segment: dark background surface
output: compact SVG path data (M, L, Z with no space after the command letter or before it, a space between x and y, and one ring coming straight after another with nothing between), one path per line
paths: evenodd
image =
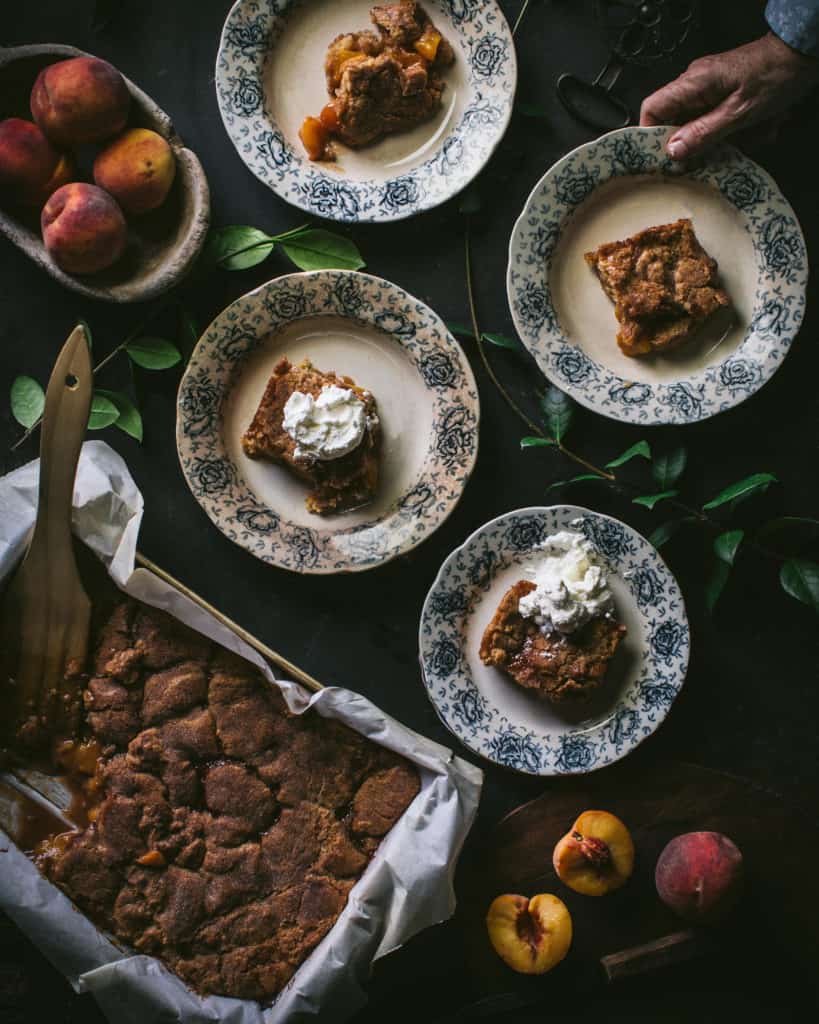
M142 446L112 428L100 435L122 453L145 497L142 552L320 680L358 690L410 727L449 746L452 742L426 697L417 665L417 623L424 596L446 554L484 521L513 508L551 502L546 487L574 470L557 452L520 452L517 439L526 432L493 388L469 342L465 342L481 391L482 417L479 464L459 506L444 527L411 555L374 571L339 578L298 577L264 565L220 535L190 495L180 472L173 440L177 370L140 375L136 382L146 422ZM632 756L650 772L653 757L675 757L753 778L814 817L819 788L816 734L819 711L817 620L812 612L779 591L776 564L744 554L713 619L704 613L703 584L710 562L708 544L695 534L676 537L664 552L687 597L694 648L686 685L662 728ZM108 58L168 110L180 135L199 155L211 184L213 224L249 223L273 233L301 224L305 216L278 199L245 168L223 130L216 103L212 69L228 0L123 0L105 28L91 30L93 3L4 4L1 43L64 42ZM726 485L754 471L773 471L782 483L738 510L737 521L746 525L780 514L817 515L817 350L813 286L803 329L783 368L758 395L716 419L683 428L634 428L578 411L571 445L600 464L645 436L657 451L685 442L690 453L683 491L697 505ZM518 36L519 100L545 107L548 119L514 118L506 139L477 184L484 203L473 233L478 312L482 329L513 334L505 293L506 254L511 228L533 184L558 157L595 134L568 117L552 87L557 74L568 69L590 78L603 66L607 50L590 1L533 0ZM792 1020L815 994L810 978L778 961L763 930L741 949L606 992L555 982L546 1007L514 1017L584 1020ZM78 317L90 322L97 358L115 346L147 310L94 303L64 290L5 240L0 243L0 445L6 470L37 456L35 440L8 455L20 431L10 416L7 387L20 372L45 382L57 352ZM449 320L468 320L463 263L463 220L456 200L405 223L351 228L371 272L397 282ZM449 925L429 931L377 966L361 1021L436 1018L481 994L481 983L464 964L456 927ZM76 997L7 921L0 928L0 1022L99 1022L102 1017L89 997ZM636 114L642 97L683 69L693 57L755 38L764 30L761 3L710 0L701 27L673 59L651 68L627 68L619 88ZM819 215L815 201L815 106L808 105L792 118L780 142L757 155L797 210L811 254L819 251ZM486 774L480 814L463 856L467 865L490 827L511 808L547 790L550 784L482 764ZM276 253L261 267L235 274L222 273L182 290L201 326L241 293L292 267ZM649 532L667 516L639 508L618 494L581 485L569 497ZM501 350L489 354L504 383L531 408L539 379L528 362ZM126 367L116 360L102 384L128 386ZM816 870L816 850L805 850L805 870ZM518 0L500 3L511 20L518 14ZM177 331L171 316L158 333ZM627 475L648 474L642 463Z

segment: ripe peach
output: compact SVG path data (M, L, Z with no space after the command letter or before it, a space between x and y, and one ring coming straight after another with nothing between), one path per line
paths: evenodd
M95 57L76 57L49 65L40 72L33 86L30 104L33 117L45 134L57 145L68 146L101 141L120 132L126 124L131 97L122 75L110 63Z
M0 122L0 190L14 202L41 205L54 190L72 179L74 167L70 156L62 154L55 149L36 124L19 118L9 118Z
M572 921L568 910L561 900L550 894L539 894L530 899L520 895L501 895L494 900L488 910L486 921L489 938L494 949L507 965L519 973L532 974L544 974L561 962L568 952L572 939Z
M714 923L723 917L735 904L741 892L743 873L743 860L741 852L729 838L717 832L702 831L683 834L672 839L663 850L657 862L655 872L655 884L661 900L684 919L694 922Z
M151 130L139 128L126 132L111 143L97 157L94 163L94 181L112 195L127 213L140 214L155 209L163 203L172 185L176 170L175 157L169 144L162 136Z
M124 250L127 238L127 228L122 212L114 199L104 191L96 186L84 183L72 183L61 187L49 199L41 212L41 224L43 239L48 252L60 268L70 274L90 274L103 270L115 263Z
M632 874L634 862L634 846L629 831L619 818L609 812L590 810L582 813L575 822L571 829L556 845L553 855L553 864L558 877L573 890L584 895L600 896L621 887Z

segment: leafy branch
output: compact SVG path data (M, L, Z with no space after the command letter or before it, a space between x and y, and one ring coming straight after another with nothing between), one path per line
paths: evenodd
M216 267L227 270L244 270L262 263L279 245L285 254L300 270L307 271L326 269L358 270L366 266L359 251L351 240L324 229L304 225L277 235L269 235L252 226L233 225L211 231L202 254L201 261L205 268Z
M729 579L740 549L753 552L778 563L780 584L787 594L819 612L819 564L800 558L787 558L763 541L775 530L819 527L819 521L806 517L788 516L766 523L750 538L742 528L726 529L726 523L710 514L727 506L731 514L740 503L766 491L778 479L770 472L758 472L729 485L700 507L689 504L681 495L678 485L687 465L687 450L681 446L654 456L647 441L640 440L600 467L566 445L565 440L574 418L576 405L567 395L550 384L539 398L541 421L535 420L522 409L501 382L487 355L487 343L502 348L520 351L522 346L505 336L482 332L478 322L472 276L470 218L481 206L473 191L461 204L461 212L465 215L464 250L466 285L471 328L453 323L448 325L452 333L473 338L486 374L506 403L531 432L519 441L522 449L545 448L555 450L585 471L579 474L552 484L549 490L586 482L599 482L630 498L631 502L652 511L660 504L675 510L677 515L658 526L648 539L658 548L665 544L683 527L694 525L713 533L711 573L705 587L705 602L709 612L713 611ZM641 458L649 463L653 488L646 493L617 471Z
M303 225L278 235L270 235L252 226L235 225L211 230L197 265L197 274L209 273L217 270L238 271L257 266L279 247L290 261L301 270L337 269L356 270L366 266L359 251L351 240L324 229ZM133 380L134 369L153 371L169 369L179 364L183 358L180 348L189 351L199 338L199 330L193 316L184 304L173 298L161 303L133 328L121 342L92 369L95 377L116 358L124 354ZM88 426L89 431L115 426L139 442L143 440L143 421L135 396L122 391L95 386ZM20 375L11 383L10 400L12 415L25 431L12 446L12 452L20 447L40 426L45 402L45 392L41 383L29 375ZM148 330L174 303L178 306L179 319L178 338L175 343Z

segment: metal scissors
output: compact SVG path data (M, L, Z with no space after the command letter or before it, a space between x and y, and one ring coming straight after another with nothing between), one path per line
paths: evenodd
M628 126L633 120L627 104L612 92L626 64L647 65L671 56L684 43L697 22L699 0L596 0L596 14L606 31L609 40L610 54L606 64L591 83L572 73L562 73L557 81L557 92L563 104L570 113L583 122L598 129L609 130Z

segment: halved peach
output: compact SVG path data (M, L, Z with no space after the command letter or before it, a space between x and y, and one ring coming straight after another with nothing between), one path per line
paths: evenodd
M589 810L582 813L577 819L569 832L557 843L553 855L553 864L558 877L573 890L584 895L599 896L620 888L632 874L634 862L634 845L628 829L618 817L606 811Z
M560 899L550 894L539 894L530 899L522 895L506 894L497 897L489 907L486 920L489 939L494 949L507 965L519 973L532 974L545 974L564 959L572 942L572 921L568 910Z

